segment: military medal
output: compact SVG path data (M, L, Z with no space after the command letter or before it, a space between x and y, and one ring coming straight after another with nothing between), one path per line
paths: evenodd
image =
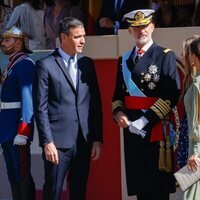
M144 77L144 79L147 83L148 82L151 80L151 76L148 72Z
M148 73L144 75L143 74L144 78L143 77L144 81L148 82L148 88L151 90L155 89L156 85L156 82L158 82L160 78L160 76L158 74L158 67L155 65L150 65L148 69Z
M155 74L158 72L157 67L156 65L150 65L149 68L149 70L148 70L150 74L154 75Z
M156 87L156 86L154 82L150 82L148 85L148 88L152 90Z

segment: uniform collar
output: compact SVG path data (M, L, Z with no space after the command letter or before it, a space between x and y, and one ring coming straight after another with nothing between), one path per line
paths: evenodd
M146 52L150 47L153 43L153 40L152 39L147 43L141 48L140 48L136 46L135 51L136 52L140 49L144 50Z
M11 55L10 54L9 61L11 62L17 59L22 56L26 55L24 52L20 51L15 53Z

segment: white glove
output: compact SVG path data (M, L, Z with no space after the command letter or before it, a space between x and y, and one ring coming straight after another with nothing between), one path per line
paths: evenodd
M28 137L23 135L17 134L14 139L13 145L26 145L27 143L27 141Z
M147 125L148 121L143 115L142 117L141 117L138 119L132 122L132 125L138 129L141 130Z
M146 133L146 131L138 129L133 125L133 123L132 121L129 125L129 131L132 133L139 135L143 138L145 137Z

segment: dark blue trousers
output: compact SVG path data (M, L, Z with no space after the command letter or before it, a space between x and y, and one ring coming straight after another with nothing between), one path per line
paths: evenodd
M45 173L45 182L43 188L43 200L59 200L61 196L62 189L64 180L66 175L68 175L68 184L70 200L85 200L86 192L87 181L89 172L91 146L87 144L81 132L79 130L77 141L71 148L67 149L58 149L59 163L58 165L54 164L50 162L45 159L44 150L43 154Z
M35 200L35 185L33 179L31 175L31 160L30 149L30 145L29 141L27 145L13 145L13 141L9 141L2 144L3 153L6 164L7 172L11 187L13 200Z
M31 165L30 146L29 142L27 145L13 145L13 141L8 142L4 143L2 145L4 159L6 163L7 172L9 180L11 183L15 183L19 182L26 177L30 176L31 172L30 171Z

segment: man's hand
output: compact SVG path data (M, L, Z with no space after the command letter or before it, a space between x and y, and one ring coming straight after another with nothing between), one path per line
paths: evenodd
M117 122L118 125L122 128L127 128L129 125L128 117L122 112L121 111L117 112L117 113L114 117Z
M106 17L102 17L99 21L99 23L100 27L111 28L115 27L114 26L114 21Z
M28 137L23 135L17 134L14 139L13 144L14 145L26 145L27 143L27 141Z
M93 142L91 153L91 158L94 162L94 160L98 160L100 158L101 152L101 146L102 146L101 142L94 141L96 142Z
M58 152L53 142L52 142L50 143L49 143L45 145L44 144L44 149L46 160L47 160L53 163L53 164L57 164L59 163Z

